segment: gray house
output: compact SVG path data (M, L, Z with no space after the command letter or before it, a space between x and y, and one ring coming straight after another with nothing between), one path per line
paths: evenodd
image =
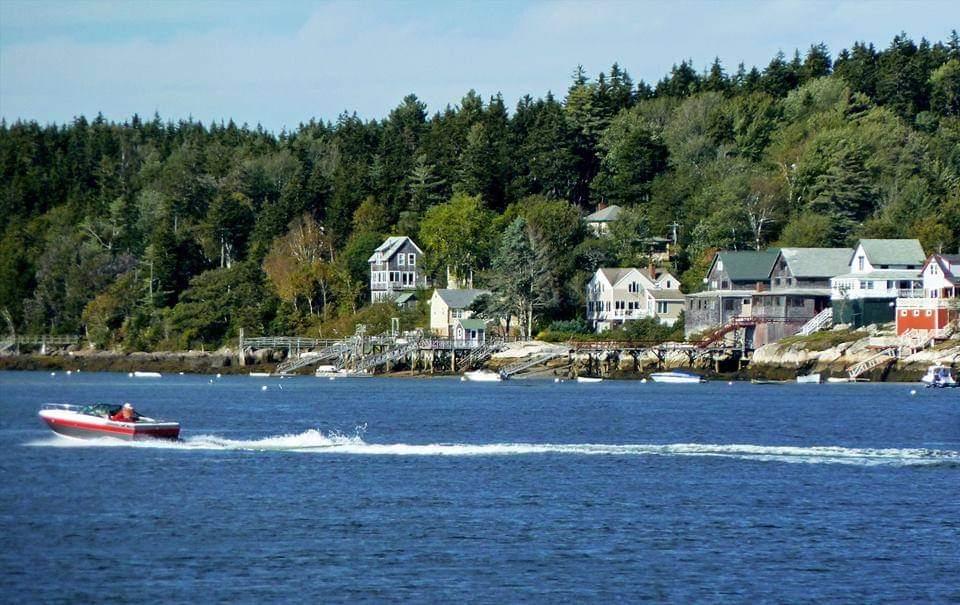
M370 282L371 302L393 301L401 294L413 291L420 287L427 287L427 281L422 268L423 251L407 236L392 236L377 248L368 260L370 267Z
M780 251L776 247L761 251L718 251L715 255L704 281L705 291L687 295L685 318L685 334L688 336L728 324L734 317L750 315L752 301L751 297L758 285L762 288L769 282L771 273Z

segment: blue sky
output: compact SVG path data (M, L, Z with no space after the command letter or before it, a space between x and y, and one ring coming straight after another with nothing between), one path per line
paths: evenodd
M81 114L125 121L133 114L174 119L192 116L205 122L230 118L276 131L314 118L332 120L343 110L356 111L362 118L382 118L409 93L416 93L432 112L455 103L472 87L485 97L501 92L510 107L523 95L543 96L549 89L562 96L578 63L592 75L618 61L635 78L655 82L680 60L691 59L700 70L719 55L729 73L740 62L763 67L778 50L806 49L811 43L825 42L833 54L861 39L884 47L902 29L915 39L946 40L952 27L960 27L960 2L943 0L827 2L796 1L628 2L521 2L404 2L289 2L199 0L58 1L0 0L0 115L8 121L22 118L61 123Z

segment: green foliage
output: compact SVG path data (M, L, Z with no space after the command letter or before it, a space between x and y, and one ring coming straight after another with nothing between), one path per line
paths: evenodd
M366 121L346 112L331 123L312 121L279 135L230 123L166 122L134 116L124 124L80 117L65 125L0 121L0 308L18 331L87 332L97 345L136 348L223 343L242 323L247 330L302 331L350 318L368 299L368 257L387 234L408 234L427 251L426 264L433 277L473 274L500 289L488 312L534 324L533 311L545 322L579 316L586 279L598 266L643 263L649 239L678 235L672 261L686 289L697 289L715 248L753 249L775 243L810 246L846 245L859 236L918 237L927 250L955 251L960 241L960 52L955 31L946 42L913 41L901 33L883 48L860 42L832 57L823 44L775 57L761 69L713 63L701 69L683 60L654 86L634 81L618 64L590 79L579 67L563 97L522 98L510 112L499 95L486 100L474 91L432 115L415 95L407 95L384 119ZM295 221L307 216L322 228L328 250L321 264L287 260L287 284L296 283L295 296L275 297L280 282L266 282L265 263ZM619 203L625 212L609 238L585 237L579 218L602 203ZM218 304L214 292L250 295L251 317L243 317L239 302Z

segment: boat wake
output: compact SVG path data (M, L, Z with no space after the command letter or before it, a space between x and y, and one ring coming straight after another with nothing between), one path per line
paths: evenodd
M452 457L558 455L713 457L772 462L810 464L836 464L866 466L960 466L960 451L917 448L895 449L850 448L835 446L775 446L740 444L709 444L687 443L663 444L566 444L506 443L472 444L453 443L413 444L400 443L390 444L367 443L362 438L362 429L358 429L355 434L327 433L312 429L302 433L272 436L249 440L230 439L212 435L191 436L179 441L150 440L133 442L110 439L78 440L55 436L48 439L30 442L26 445L53 447L120 447L218 451L291 452L349 455L412 456L448 456Z

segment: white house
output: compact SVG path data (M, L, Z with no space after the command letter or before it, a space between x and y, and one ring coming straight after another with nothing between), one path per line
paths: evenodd
M685 307L685 297L679 289L679 281L668 272L651 268L645 271L634 268L600 268L587 284L587 319L593 329L600 332L633 320L654 317L664 324L673 325Z
M874 323L893 322L896 299L903 294L912 292L922 287L920 272L926 258L917 239L864 239L859 241L850 259L849 272L831 279L831 304L834 315L834 323L850 324L858 327Z
M921 271L922 281L922 289L901 292L896 302L896 326L898 336L912 330L929 334L936 338L946 337L951 328L956 328L960 312L960 255L933 254L928 258Z
M430 300L430 328L432 333L439 336L452 336L454 324L457 320L468 319L473 315L469 308L479 296L491 293L487 290L479 289L436 289Z

